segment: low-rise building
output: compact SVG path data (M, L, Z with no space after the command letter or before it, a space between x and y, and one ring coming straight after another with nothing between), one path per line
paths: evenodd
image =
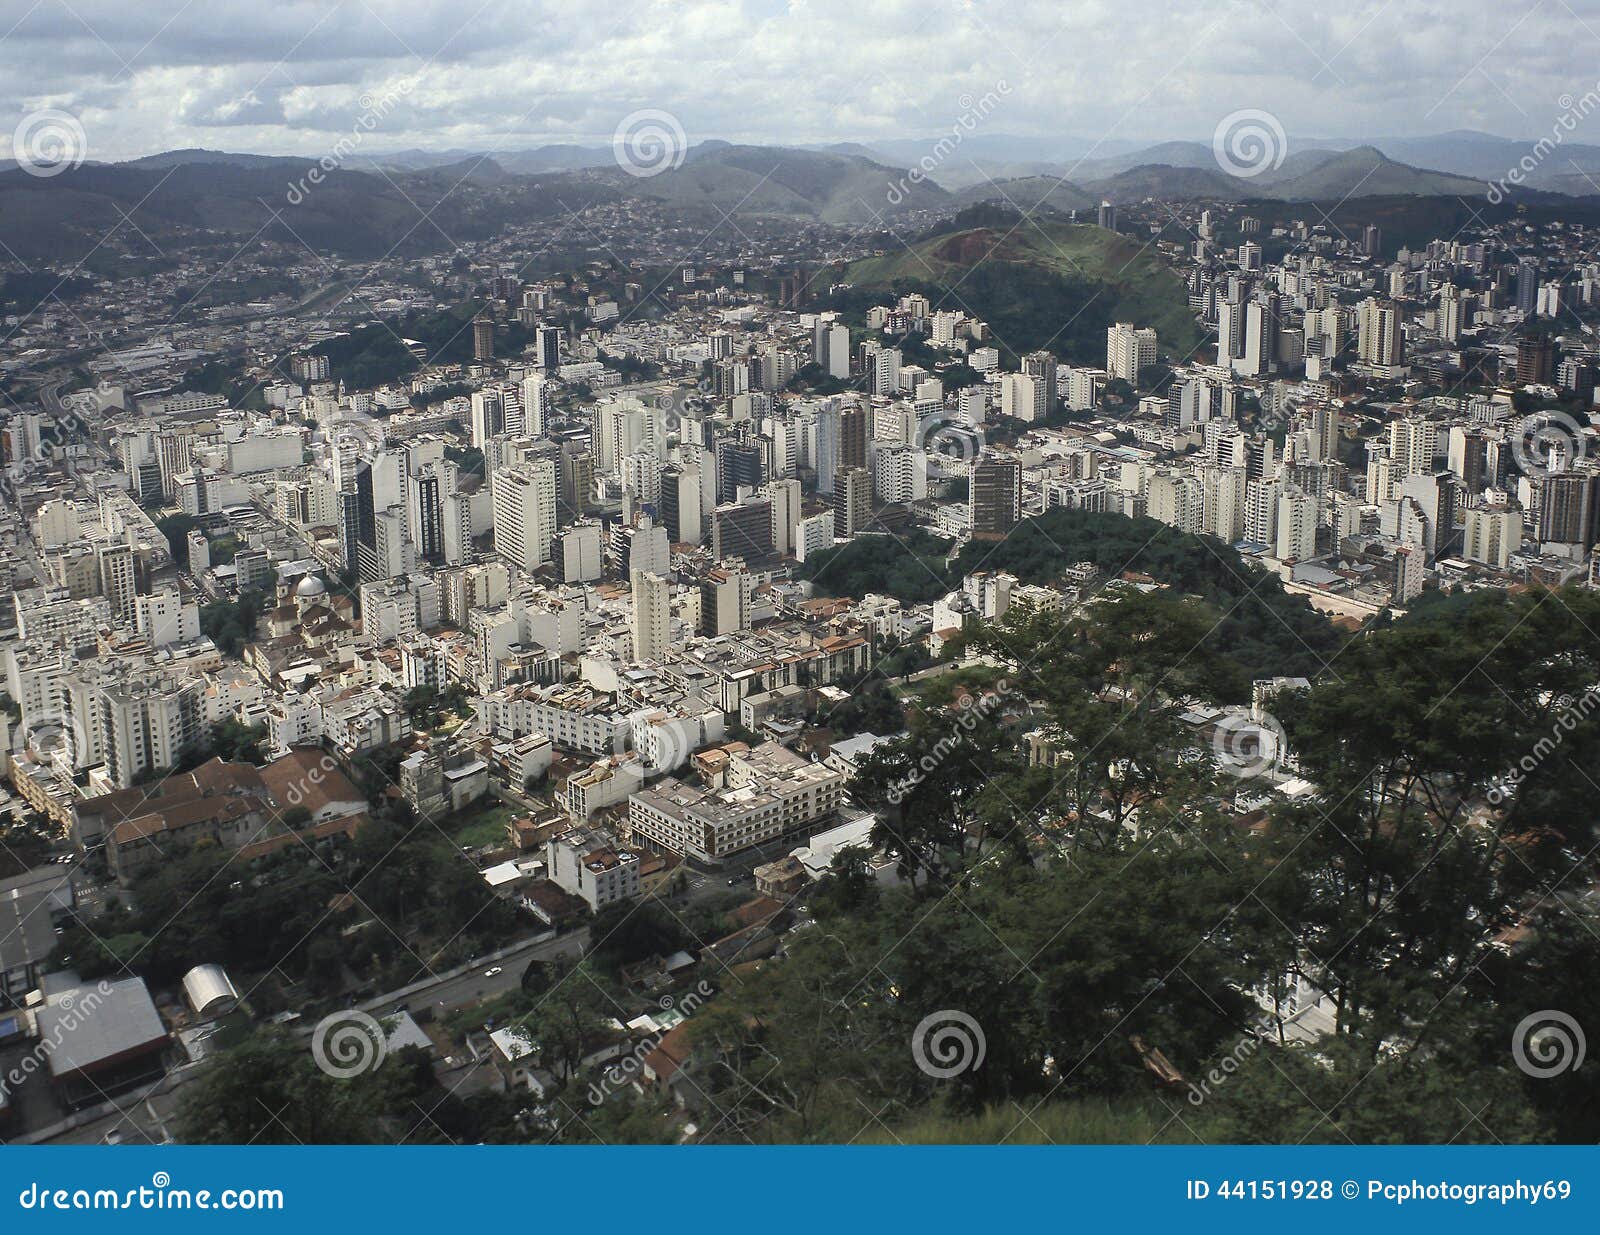
M617 901L635 899L640 893L640 859L638 854L604 842L598 838L577 830L547 841L546 852L548 877L566 891L581 897L595 910Z

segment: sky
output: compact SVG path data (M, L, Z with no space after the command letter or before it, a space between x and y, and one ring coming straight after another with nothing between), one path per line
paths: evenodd
M1080 138L1110 144L1175 139L1209 140L1221 119L1240 110L1265 110L1291 135L1366 139L1475 129L1515 138L1540 136L1600 81L1600 0L1353 0L1316 6L1284 0L492 0L0 0L0 147L43 117L71 117L89 160L116 160L185 146L314 157L359 129L366 150L511 150L562 141L604 146L638 113L666 113L691 143L709 138L790 144L935 136L968 118L993 133ZM1600 113L1569 139L1600 143Z

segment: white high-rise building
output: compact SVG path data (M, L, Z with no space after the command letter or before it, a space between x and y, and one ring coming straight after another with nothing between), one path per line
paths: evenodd
M1029 423L1042 419L1045 414L1046 393L1042 382L1021 373L1014 373L1005 375L1001 382L1001 415Z
M198 606L192 602L183 602L177 589L168 588L135 598L134 616L136 630L155 647L185 643L198 639L200 632Z
M1403 339L1399 309L1393 302L1369 298L1357 307L1358 349L1360 361L1370 365L1389 367L1400 366L1403 358Z
M1437 425L1421 417L1407 417L1389 422L1388 428L1389 454L1393 476L1398 480L1409 476L1433 473L1438 437Z
M629 398L604 404L595 409L593 424L593 451L597 473L605 474L618 470L624 458L647 448L655 454L655 447L649 427L654 425L654 416L646 416L646 410L637 399Z
M1144 368L1155 363L1158 345L1157 331L1150 328L1135 329L1130 323L1117 323L1107 329L1107 357L1106 370L1112 379L1120 379L1136 386L1139 372Z
M474 392L471 397L471 439L474 446L481 449L490 438L503 435L521 436L526 430L522 390L508 384L497 384Z
M927 497L927 457L925 453L908 445L880 444L873 454L873 481L875 491L880 501L886 503L906 503Z
M1279 500L1283 492L1282 482L1276 478L1248 482L1246 490L1245 537L1250 542L1275 548L1277 541Z
M1184 532L1197 533L1201 531L1204 513L1204 493L1200 481L1191 474L1163 470L1154 473L1150 476L1146 494L1146 513L1150 517Z
M1320 512L1319 505L1315 498L1307 494L1295 492L1283 492L1278 500L1277 535L1275 555L1280 561L1303 561L1316 557L1316 533Z
M491 479L491 492L494 515L494 543L496 551L526 572L550 560L552 542L556 531L556 501L557 487L555 465L550 459L538 459L497 469Z
M1244 534L1246 518L1247 474L1244 467L1213 467L1202 470L1203 506L1202 530L1228 544L1236 543Z
M1522 513L1515 509L1484 507L1466 511L1463 555L1467 560L1486 564L1501 570L1508 570L1510 556L1519 549L1522 537L1523 523Z
M624 488L630 490L637 502L655 507L660 504L662 489L662 464L653 454L638 452L627 456L622 461L621 471Z
M671 586L668 580L656 574L636 569L631 572L632 603L632 628L635 662L654 663L661 661L670 647L670 606Z
M772 536L775 552L781 555L788 555L794 551L794 539L796 526L800 520L802 508L802 485L797 479L783 479L769 482L762 491L771 503Z
M814 335L813 359L831 377L846 381L850 375L850 333L847 325L834 321L818 322Z
M831 510L802 518L796 526L794 551L798 560L803 562L814 554L833 547L834 543L834 516Z
M522 432L530 436L543 437L546 432L550 396L546 378L539 374L531 374L523 379L520 388L523 421Z

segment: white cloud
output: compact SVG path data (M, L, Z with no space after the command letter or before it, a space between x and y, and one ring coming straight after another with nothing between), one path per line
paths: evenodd
M1011 89L992 131L1123 140L1206 137L1217 118L1243 107L1271 109L1293 135L1367 137L1472 127L1518 136L1547 130L1559 96L1593 87L1600 39L1600 0L1359 0L1318 9L1281 0L1074 0L603 0L347 0L343 3L152 0L42 0L0 43L0 132L32 108L48 105L75 111L88 129L95 158L129 157L163 148L211 143L266 152L315 154L319 137L344 132L360 112L360 98L404 78L416 85L372 140L373 148L534 145L549 141L605 142L619 118L644 105L677 114L692 139L807 142L918 136L945 130L961 110L959 100L1006 81Z

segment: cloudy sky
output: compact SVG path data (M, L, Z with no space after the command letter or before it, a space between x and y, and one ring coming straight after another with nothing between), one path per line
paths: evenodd
M513 0L2 0L0 17L0 142L41 109L65 111L82 123L89 159L120 159L182 146L315 156L367 117L366 149L513 149L553 142L605 144L630 112L660 108L677 118L690 140L806 142L925 136L947 130L974 101L1005 85L983 124L988 132L1132 141L1209 137L1220 118L1243 107L1268 110L1295 136L1365 138L1475 128L1510 137L1537 137L1600 79L1600 0L1354 0L1315 6L1293 0ZM1600 143L1600 113L1587 120L1579 139Z

